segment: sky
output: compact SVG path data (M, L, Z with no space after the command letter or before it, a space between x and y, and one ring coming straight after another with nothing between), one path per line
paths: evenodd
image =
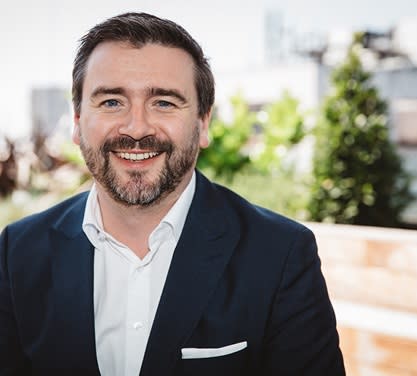
M3 105L0 121L0 133L17 137L27 134L30 121L30 88L55 87L70 87L72 63L79 38L92 26L108 17L128 11L143 11L174 20L184 26L202 46L209 57L214 71L229 71L258 64L263 53L262 46L264 38L262 22L265 9L273 9L280 14L284 27L300 31L327 32L331 30L368 28L376 30L384 30L411 16L417 17L417 0L352 0L348 1L326 0L214 0L210 1L194 0L135 0L110 1L106 0L75 0L64 2L54 0L18 1L2 4L0 15L1 54L0 65L0 80L4 88L0 92L0 100Z

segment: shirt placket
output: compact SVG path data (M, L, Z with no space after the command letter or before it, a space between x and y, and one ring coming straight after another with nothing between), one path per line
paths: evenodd
M126 329L126 358L125 376L137 376L139 372L140 361L143 357L145 352L149 330L149 313L148 309L150 300L149 269L149 264L142 266L132 266L129 275L129 279L127 296Z

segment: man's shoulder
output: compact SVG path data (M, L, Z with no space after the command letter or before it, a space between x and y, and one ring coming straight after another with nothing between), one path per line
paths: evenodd
M240 195L224 186L214 183L210 183L210 195L205 197L210 199L210 207L216 207L212 210L215 214L211 217L212 221L218 221L231 234L239 239L239 255L247 254L252 266L256 258L258 267L263 270L270 270L273 274L291 252L296 252L299 257L309 259L317 255L315 238L313 232L302 223L250 202Z
M284 232L290 232L309 231L304 225L295 220L266 208L250 202L239 194L222 185L212 182L212 186L216 190L218 195L223 201L222 205L226 205L233 211L234 211L241 222L243 226L251 226L252 228Z
M88 192L83 192L66 199L45 210L30 215L8 225L7 228L12 232L18 232L37 231L45 228L54 226L62 220L67 215L74 212L83 213Z

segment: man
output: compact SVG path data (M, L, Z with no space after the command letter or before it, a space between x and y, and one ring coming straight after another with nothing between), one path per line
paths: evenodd
M214 98L214 79L201 49L184 29L172 22L146 14L127 13L110 19L94 27L81 41L73 69L74 141L79 145L95 182L91 191L74 197L44 212L24 219L7 227L0 238L0 375L139 375L144 376L203 375L344 375L343 361L339 348L335 319L322 275L313 234L301 225L247 202L227 189L213 184L194 170L199 149L208 146L208 129Z

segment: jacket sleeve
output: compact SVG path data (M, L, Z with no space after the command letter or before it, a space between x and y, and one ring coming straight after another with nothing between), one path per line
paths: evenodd
M27 362L24 357L23 352L20 345L18 331L11 290L10 274L8 266L8 232L6 228L0 236L0 376L17 376L30 374L27 368Z
M266 335L266 349L264 361L264 376L285 375L321 376L325 375L340 376L345 375L343 360L339 347L339 341L334 313L329 298L324 278L322 274L314 236L310 230L303 228L296 237L289 253L281 282L277 292Z

